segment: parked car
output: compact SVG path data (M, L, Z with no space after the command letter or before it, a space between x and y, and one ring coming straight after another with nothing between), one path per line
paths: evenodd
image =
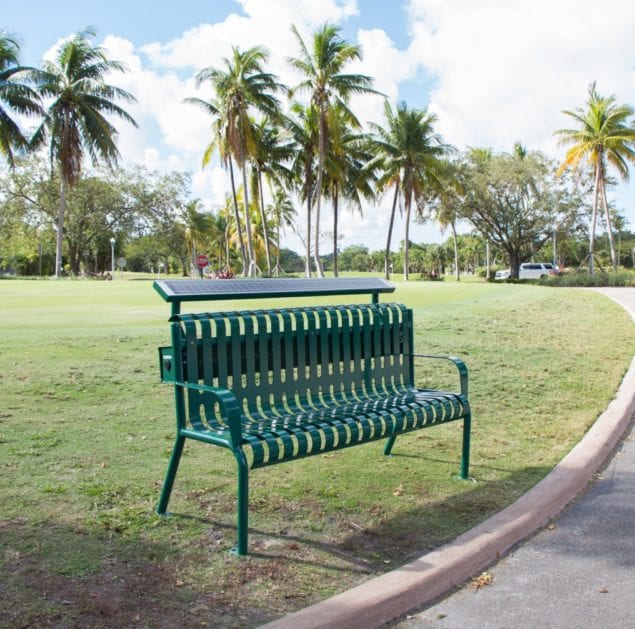
M551 275L555 275L557 270L552 263L521 263L519 271L519 279L537 279ZM511 269L496 271L495 278L497 280L502 280L509 279L511 275Z

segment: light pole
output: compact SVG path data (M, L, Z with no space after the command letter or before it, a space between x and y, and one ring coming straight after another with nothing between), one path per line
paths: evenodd
M114 237L110 237L111 253L111 279L114 280L115 272L115 261L114 246L116 241Z

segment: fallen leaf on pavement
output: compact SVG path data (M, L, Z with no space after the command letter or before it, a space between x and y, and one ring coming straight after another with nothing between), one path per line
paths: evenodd
M486 571L473 578L471 582L470 581L470 586L473 590L477 590L485 586L491 585L493 581L493 575L489 572Z

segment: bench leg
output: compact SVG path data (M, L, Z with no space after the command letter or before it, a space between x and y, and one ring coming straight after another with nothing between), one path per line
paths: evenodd
M248 499L249 495L248 480L248 466L246 458L242 450L234 451L238 467L237 507L237 545L233 552L238 555L248 555Z
M387 440L384 449L384 455L389 456L396 440L397 436L398 435L394 434L387 438Z
M469 477L470 442L471 424L471 412L464 418L463 431L462 453L460 477L466 481Z
M171 492L185 442L185 438L180 435L177 435L169 463L157 510L158 515L165 515Z

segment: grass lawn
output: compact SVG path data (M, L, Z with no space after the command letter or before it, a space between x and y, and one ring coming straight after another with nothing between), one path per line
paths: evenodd
M469 366L474 418L471 482L458 480L461 423L449 424L398 438L391 458L382 457L380 442L252 472L250 557L240 559L226 552L235 542L235 464L230 452L188 441L169 506L176 516L164 519L153 515L174 435L172 388L159 384L157 346L168 344L168 307L143 279L124 281L0 281L0 388L0 626L253 626L322 599L405 562L449 540L504 507L541 479L576 443L610 401L635 351L635 327L619 306L591 291L463 282L398 282L394 299L415 308L415 340L418 352L460 354ZM456 381L450 365L445 371L418 371L422 384L448 387ZM226 305L227 309L263 306L257 301Z

